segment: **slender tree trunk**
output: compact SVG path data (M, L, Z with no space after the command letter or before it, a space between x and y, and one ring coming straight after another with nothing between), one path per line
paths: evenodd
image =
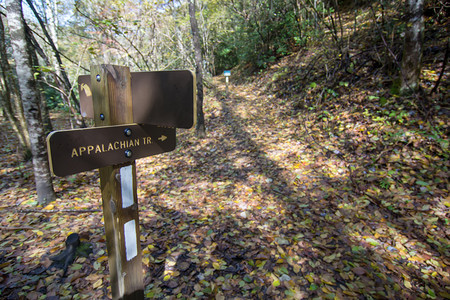
M68 107L73 116L77 116L78 111L72 106L70 101L69 96L65 91L66 91L65 87L62 83L61 78L56 72L51 72L52 77L54 81L54 87L45 82L50 87L59 91L62 98L65 103L67 103L67 107ZM51 65L50 61L48 57L38 43L34 37L32 32L30 28L26 24L27 38L29 38L32 45L33 51L42 58L44 62L47 66ZM81 128L85 127L84 119L80 117L81 121ZM44 112L44 123L51 124L48 119L46 122L46 115L45 117L46 112ZM72 126L72 120L70 117L70 122ZM44 79L42 76L40 80ZM46 131L52 127L50 126ZM43 107L47 107L46 105Z
M301 42L302 38L302 20L301 9L298 3L298 0L291 1L295 11L297 30L298 30L298 36ZM304 46L303 44L302 46Z
M79 111L80 105L78 100L72 89L72 86L65 70L58 50L52 38L48 32L42 19L39 14L36 10L33 4L32 0L26 0L26 1L33 12L38 21L45 36L53 51L59 67L59 72L60 70L63 82L66 89L66 93L71 96L70 97L77 111Z
M197 90L197 116L196 135L200 138L204 138L206 134L205 123L203 111L203 69L202 65L203 59L202 50L200 40L200 36L197 22L195 14L195 0L189 0L189 11L191 27L192 32L195 55L196 70Z
M19 122L15 116L14 112L11 105L10 91L8 86L4 79L5 77L3 71L0 75L0 107L7 118L12 128L19 140L20 144L26 153L29 148L27 145L27 141L24 132L20 126Z
M55 46L55 50L59 52L57 31L58 23L57 13L58 7L57 8L58 2L55 0L42 0L42 4L45 8L45 19L47 27L48 25L49 34ZM53 60L52 58L53 63L53 67L56 74L55 76L55 82L60 85L60 89L59 93L62 99L65 99L66 95L65 90L59 79L64 77L61 73L61 69L56 58L56 53ZM48 63L47 65L49 66L52 64ZM45 123L45 116L44 121Z
M19 85L21 93L24 111L28 125L28 129L30 138L35 180L37 193L37 201L41 204L45 204L55 200L56 196L54 192L48 163L44 131L42 122L38 92L36 88L36 82L33 76L33 71L31 65L31 58L28 52L26 33L22 11L21 0L6 0L8 22L9 26L12 45Z
M422 58L423 38L424 25L423 16L423 10L424 0L407 0L407 22L405 32L405 37L401 70L401 91L403 92L414 91L418 89Z
M189 56L187 52L183 43L182 36L178 20L177 9L174 1L172 11L172 17L174 21L175 38L177 49L180 53L184 61L189 61Z
M37 56L35 47L33 45L33 41L34 39L33 34L28 26L25 26L26 35L28 50L29 55L30 53L31 61L31 65L33 69L35 77L37 80L36 85L40 101L41 115L45 133L46 135L53 130L52 124L50 118L50 113L48 107L46 96L43 92L43 85L44 81L42 72L38 71L33 67L39 65L38 57Z
M5 31L2 18L0 16L0 86L1 90L0 95L0 105L3 109L24 150L25 154L30 148L30 143L22 107L19 104L20 98L16 83L14 80L13 73L8 61L6 46Z
M59 24L58 23L57 13L58 7L57 8L58 2L55 0L45 0L45 13L47 21L47 24L49 28L49 33L52 39L57 50L59 50L58 47L58 41L57 28ZM58 73L59 67L56 61L54 65L54 66Z

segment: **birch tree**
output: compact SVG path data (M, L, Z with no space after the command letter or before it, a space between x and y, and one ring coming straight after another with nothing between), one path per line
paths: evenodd
M21 0L6 0L7 14L7 18L9 27L12 46L19 86L21 94L24 112L27 122L30 141L38 203L45 204L55 200L56 196L54 192L48 163L44 131L41 114L39 96L36 87L36 82L33 76L33 70L31 64L31 58L27 44L25 24L23 17Z
M30 144L28 135L27 128L19 93L16 82L14 79L12 69L8 61L8 55L7 53L5 29L3 22L3 16L0 16L0 106L6 116L18 138L20 143L24 150L24 154L28 152L30 148Z

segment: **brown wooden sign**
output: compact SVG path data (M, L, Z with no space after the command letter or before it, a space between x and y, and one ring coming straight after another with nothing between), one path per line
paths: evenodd
M195 95L195 76L191 71L185 70L177 71L139 72L131 72L131 86L132 96L133 118L134 122L138 123L179 128L191 128L195 123L196 114ZM83 117L90 118L94 118L91 85L91 75L85 75L78 78L79 84L81 111Z
M172 128L151 125L133 124L128 125L110 126L82 129L58 131L52 132L47 138L47 142L50 164L53 174L60 176L64 176L99 168L133 161L137 159L174 150L176 145L176 129Z

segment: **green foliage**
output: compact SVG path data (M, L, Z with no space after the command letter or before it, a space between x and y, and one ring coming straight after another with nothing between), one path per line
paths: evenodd
M216 72L217 74L222 73L223 69L224 70L230 69L235 66L239 63L239 60L237 54L237 49L233 47L230 45L223 43L222 43L217 46L215 56L215 64Z
M90 254L93 252L92 245L91 243L85 242L81 242L79 246L77 247L76 251L76 255L82 257L89 257L89 253Z
M215 66L217 70L222 70L240 64L250 64L255 67L262 69L266 68L269 64L275 62L277 58L290 54L295 47L305 44L306 40L300 36L299 26L293 2L284 1L280 0L276 1L265 1L246 0L238 2L226 2L227 7L227 11L235 25L230 32L217 33L221 42L215 50ZM250 10L252 14L248 15L243 13L246 9Z
M379 186L384 189L389 189L391 185L391 184L389 179L385 177L386 178L382 178L379 183Z
M64 106L64 103L60 93L56 90L53 88L46 85L42 91L45 96L47 100L47 104L50 110L51 109L60 108Z

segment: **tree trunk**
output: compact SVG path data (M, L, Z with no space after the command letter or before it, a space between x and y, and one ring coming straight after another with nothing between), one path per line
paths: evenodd
M40 71L35 69L34 66L38 66L39 64L38 58L36 53L36 49L33 45L33 41L34 39L33 34L29 27L25 25L25 29L28 49L28 53L30 54L31 62L31 66L33 67L34 75L37 81L36 83L37 91L39 96L40 102L41 115L44 129L45 135L49 134L53 129L52 124L50 118L50 113L48 108L47 99L43 92L44 90L43 85L44 81L43 79L43 75Z
M36 10L31 0L26 0L30 8L38 21L45 36L54 53L55 57L57 61L58 69L61 73L62 79L66 90L66 94L69 95L77 111L79 111L80 107L79 101L73 91L72 86L70 82L64 67L58 50L52 38L48 32L42 19L39 14ZM84 120L78 120L81 124Z
M195 0L189 0L189 11L191 27L192 32L195 55L196 70L197 92L197 114L196 135L200 138L204 138L206 134L205 124L203 110L203 69L202 65L203 59L202 50L200 40L200 36L197 22L195 14Z
M405 36L403 54L401 69L401 92L415 91L419 88L419 80L421 68L424 24L423 19L423 10L424 0L407 0L407 22L405 32Z
M18 79L20 89L22 98L24 112L27 122L29 135L31 144L31 148L38 203L45 204L55 200L56 196L54 192L48 163L45 138L41 115L39 99L31 65L31 58L28 52L26 34L22 12L21 0L6 0L7 16L10 31L11 41Z
M30 144L25 119L23 116L23 109L15 109L22 106L17 104L20 99L16 83L13 76L12 70L9 64L6 48L5 32L2 17L0 17L0 89L1 87L0 96L0 105L3 109L13 129L14 130L25 153L30 149ZM12 103L14 98L14 106Z
M65 91L65 87L62 83L61 78L54 70L51 74L54 81L55 86L50 85L45 79L44 81L44 76L41 76L38 80L46 84L50 87L59 91L62 98L65 103L67 103L67 106L74 117L76 119L78 112L71 104L69 96ZM49 59L34 37L32 32L30 28L25 23L26 27L27 37L32 46L32 50L43 59L45 65L50 66L51 64ZM52 131L52 127L49 116L49 112L43 111L43 118L46 132L48 130ZM84 119L80 116L79 120L82 128L85 127ZM42 99L44 104L42 107L48 110L46 104L46 99ZM71 126L73 121L69 115L69 119ZM38 61L35 58L36 66ZM48 127L45 125L47 124L51 125Z

